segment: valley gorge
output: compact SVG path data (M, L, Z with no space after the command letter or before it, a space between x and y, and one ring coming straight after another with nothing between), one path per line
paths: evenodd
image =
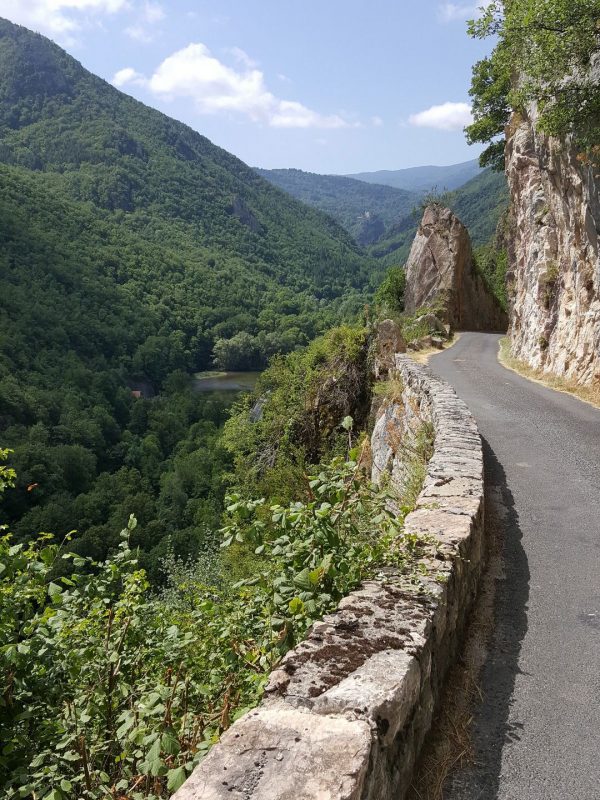
M315 17L285 4L231 11L222 0L210 21L195 10L142 0L44 1L2 5L0 75L0 795L11 800L595 800L600 782L600 715L598 703L600 537L600 0L500 0L467 24L471 38L493 37L493 51L474 64L468 104L463 73L465 4L399 4L378 18L315 3ZM404 26L420 49L425 32L435 43L434 58L414 73L398 67L409 53ZM367 92L351 73L368 33L376 40ZM328 174L379 165L443 162L447 165ZM342 110L347 88L366 104L356 114ZM286 169L253 169L254 154ZM183 47L156 64L168 41ZM478 161L464 143L486 146Z

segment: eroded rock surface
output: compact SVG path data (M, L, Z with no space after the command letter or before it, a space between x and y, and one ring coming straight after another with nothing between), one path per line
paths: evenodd
M341 717L327 718L282 706L278 708L259 708L240 719L223 735L220 745L214 748L174 798L193 798L197 800L250 800L255 797L277 800L360 800L371 748L370 726L363 720L348 720Z
M533 366L589 384L600 380L600 169L582 163L574 150L535 130L536 110L531 108L527 117L514 116L507 135L507 174L511 195L511 246L509 250L509 284L511 300L511 320L510 335L513 354Z
M391 370L395 369L395 353L406 353L407 345L403 336L399 325L392 320L388 319L378 323L375 340L375 346L374 373L375 379L381 379L387 377Z
M455 330L478 330L501 331L506 330L508 323L506 315L476 270L468 231L452 211L437 204L432 204L426 208L406 265L405 309L410 315L423 306L438 306L443 320Z

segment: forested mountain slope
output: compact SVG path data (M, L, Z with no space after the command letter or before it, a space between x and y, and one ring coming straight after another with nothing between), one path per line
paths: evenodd
M140 520L135 542L149 552L168 536L189 553L218 521L227 459L214 442L225 415L222 404L191 393L187 374L208 367L216 341L235 367L260 367L272 353L290 350L362 306L369 286L377 284L377 266L333 220L291 198L259 177L254 171L189 128L128 97L91 74L49 40L0 19L0 413L1 445L15 449L10 461L19 474L18 488L3 500L3 516L20 539L44 529L61 536L77 526L76 549L102 558L132 511ZM153 400L134 399L129 388L135 380L149 383L160 396Z
M419 194L388 186L369 183L342 176L315 174L296 169L258 169L257 172L272 183L296 198L331 215L353 235L360 244L364 245L376 242L389 227L411 212L413 208L419 201Z

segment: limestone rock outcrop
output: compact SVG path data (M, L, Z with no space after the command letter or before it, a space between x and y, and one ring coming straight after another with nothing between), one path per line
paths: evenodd
M405 310L412 315L419 307L430 306L439 307L438 315L455 330L478 330L501 331L506 330L508 323L506 315L495 297L488 289L476 269L468 231L451 210L436 203L426 208L406 265Z
M536 131L536 109L530 108L526 117L514 115L507 132L506 163L511 199L511 223L509 255L509 291L511 306L510 340L513 355L538 368L588 384L600 381L600 168L582 162L573 148Z
M399 325L392 320L387 319L380 322L377 327L375 342L375 354L373 371L375 379L377 380L387 377L390 372L395 369L395 357L396 353L405 353L407 349L407 344L403 336Z

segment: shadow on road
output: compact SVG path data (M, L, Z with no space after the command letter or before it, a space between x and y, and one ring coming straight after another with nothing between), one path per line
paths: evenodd
M473 711L474 720L471 733L475 762L449 775L444 792L444 800L493 800L499 796L499 789L503 748L507 742L519 740L523 725L517 720L509 720L511 704L516 676L521 673L518 665L522 641L527 630L527 606L529 594L529 569L526 555L522 545L522 535L512 495L507 485L504 470L487 442L483 439L484 460L486 477L486 531L491 550L488 568L488 578L493 584L494 600L488 624L489 632L484 663L480 675L481 702Z

